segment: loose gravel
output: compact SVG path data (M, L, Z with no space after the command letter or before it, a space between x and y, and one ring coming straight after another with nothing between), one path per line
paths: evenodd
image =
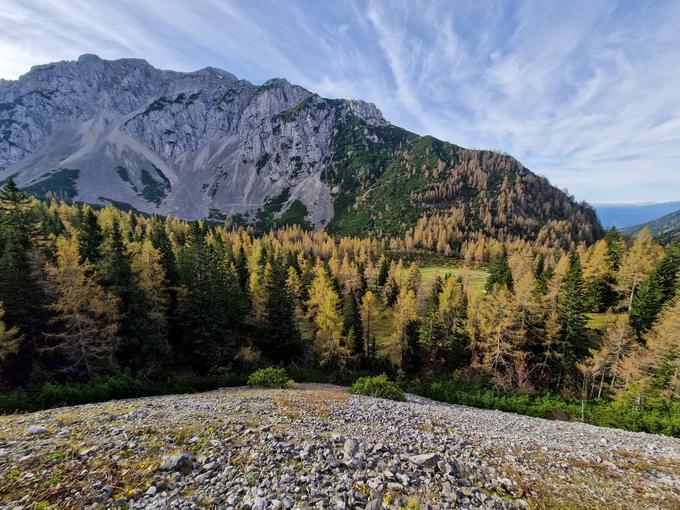
M680 439L526 417L508 413L444 404L413 396L402 403L347 394L343 388L318 385L299 385L289 390L226 389L201 394L156 397L56 409L29 414L0 417L0 510L69 508L192 509L404 508L409 509L493 509L556 508L629 509L680 508Z

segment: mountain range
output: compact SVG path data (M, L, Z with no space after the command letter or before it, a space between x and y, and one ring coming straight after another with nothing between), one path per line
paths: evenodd
M643 228L647 227L655 237L658 237L668 241L680 241L680 208L677 211L663 216L652 221L624 229L623 228L623 233L630 236L636 236Z
M500 238L555 236L590 241L603 234L593 209L565 194L509 156L495 152L470 150L427 136L420 136L388 123L375 105L359 100L327 99L282 79L272 79L259 86L212 67L189 73L160 70L139 59L104 60L94 55L83 55L78 59L37 66L15 81L0 80L0 178L12 177L22 187L37 196L130 208L149 213L171 214L187 219L227 219L265 227L294 223L344 234L397 234L415 225L421 217L443 216L465 231L483 232Z
M599 218L605 228L616 227L620 229L640 225L651 221L676 211L680 209L680 200L671 202L634 204L626 203L611 203L593 204Z

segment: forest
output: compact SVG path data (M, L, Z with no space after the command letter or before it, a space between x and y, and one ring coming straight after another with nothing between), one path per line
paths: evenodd
M236 384L255 368L285 366L297 380L350 382L360 375L384 373L409 390L439 399L563 419L579 419L599 424L680 435L680 297L677 293L680 268L680 247L656 241L647 229L629 240L613 229L594 243L559 242L559 228L529 241L507 235L502 241L482 234L461 236L455 225L456 215L425 217L402 237L334 237L323 231L307 231L297 226L261 231L229 223L189 222L174 218L29 197L9 179L0 192L0 409L6 412L99 399ZM421 267L434 259L444 267L430 279ZM469 278L472 270L486 274L481 285Z

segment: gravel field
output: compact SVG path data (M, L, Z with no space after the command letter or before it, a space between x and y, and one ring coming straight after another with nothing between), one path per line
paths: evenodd
M225 389L201 394L155 397L55 409L35 413L0 417L0 509L99 508L165 509L430 508L680 509L680 439L519 416L514 414L443 404L413 396L405 403L348 395L343 388L319 385L298 385L290 390Z

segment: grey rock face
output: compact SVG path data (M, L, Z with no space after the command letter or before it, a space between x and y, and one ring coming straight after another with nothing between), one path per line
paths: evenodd
M16 81L0 81L0 177L13 176L20 186L62 197L95 203L124 203L143 211L176 215L190 219L252 213L274 197L285 196L284 211L297 199L309 210L309 220L318 227L327 224L333 214L331 189L320 178L330 154L337 123L348 116L358 116L366 125L379 126L388 124L374 105L360 101L328 100L278 78L256 86L219 69L207 68L189 74L160 70L138 59L104 60L92 55L82 55L78 60L37 66Z

